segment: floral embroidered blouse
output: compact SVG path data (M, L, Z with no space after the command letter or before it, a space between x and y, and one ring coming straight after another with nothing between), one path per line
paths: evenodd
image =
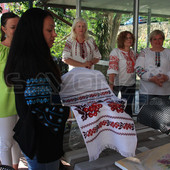
M70 37L67 40L63 51L62 58L65 59L71 58L72 59L83 63L87 61L90 61L94 58L101 59L101 55L97 46L93 38L91 37L90 37L82 43L80 43L76 40L75 40ZM70 66L69 64L69 71L74 68L74 66ZM94 68L93 66L92 70Z
M133 50L130 50L130 52L126 52L117 48L116 48L112 50L110 54L109 67L107 71L107 74L116 74L114 81L114 85L117 86L130 86L135 84L135 76L134 67L136 59L136 57Z

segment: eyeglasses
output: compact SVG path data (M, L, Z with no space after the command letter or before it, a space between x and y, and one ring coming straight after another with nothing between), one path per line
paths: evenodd
M131 37L126 37L125 40L129 40L127 39L131 40L134 38Z

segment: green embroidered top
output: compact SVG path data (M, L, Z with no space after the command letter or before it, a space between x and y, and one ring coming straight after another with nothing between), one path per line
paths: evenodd
M9 51L9 47L3 46L5 45L0 44L0 118L11 116L17 114L16 108L15 105L15 96L13 88L11 86L10 88L6 86L4 79L4 74L3 74L7 58Z

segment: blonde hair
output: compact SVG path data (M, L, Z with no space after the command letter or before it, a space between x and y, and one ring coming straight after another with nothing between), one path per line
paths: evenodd
M151 32L149 38L150 42L151 42L153 37L157 35L161 35L163 39L164 40L165 40L165 36L163 32L160 30L155 30Z
M72 26L71 35L70 35L72 39L76 39L77 36L75 32L75 28L77 23L80 22L84 23L86 28L85 35L84 34L85 38L86 41L89 37L88 32L88 28L86 20L80 17L79 17L75 18L75 19Z

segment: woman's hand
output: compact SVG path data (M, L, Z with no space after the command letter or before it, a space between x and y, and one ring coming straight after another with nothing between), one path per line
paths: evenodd
M112 91L113 91L114 87L114 80L116 75L114 74L109 74L109 85Z
M158 76L153 76L148 80L156 84L161 87L162 87L162 83L159 78Z
M91 61L87 61L83 63L83 66L86 68L91 69L91 68L93 64L92 65Z
M169 77L167 75L163 74L158 74L157 76L161 84L162 82L162 84L167 81L168 81Z
M161 87L162 87L163 83L167 81L168 81L168 76L164 74L159 74L157 75L152 77L148 80L156 84Z

